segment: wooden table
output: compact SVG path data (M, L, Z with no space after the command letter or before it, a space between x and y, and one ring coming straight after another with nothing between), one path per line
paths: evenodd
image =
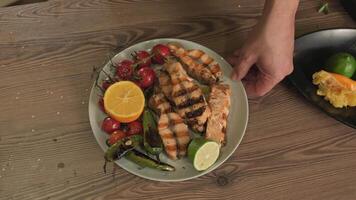
M122 48L148 39L164 37L182 38L198 42L211 48L225 56L241 45L260 16L264 1L260 0L192 1L142 1L106 0L50 0L46 2L4 8L0 8L0 166L0 199L199 199L320 199L325 200L356 199L356 131L327 116L309 103L288 84L280 84L268 95L262 99L250 101L250 119L246 135L238 149L230 159L215 171L198 179L177 183L163 183L144 180L118 168L115 179L110 173L103 174L103 153L92 134L88 118L88 100L93 66L100 66L110 52L117 47ZM297 15L296 31L298 35L321 29L339 27L356 27L356 23L352 21L336 1L330 1L331 12L328 16L318 13L319 0L303 0Z

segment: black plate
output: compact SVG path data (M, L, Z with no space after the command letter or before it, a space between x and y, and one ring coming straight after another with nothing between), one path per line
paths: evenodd
M295 41L294 64L295 70L288 78L309 101L316 105L329 115L342 122L356 129L356 107L350 108L335 108L321 96L316 95L317 87L312 84L312 74L317 71L323 68L325 60L333 54L339 52L348 52L356 56L356 29L333 29L331 30L324 30L312 33L300 37Z

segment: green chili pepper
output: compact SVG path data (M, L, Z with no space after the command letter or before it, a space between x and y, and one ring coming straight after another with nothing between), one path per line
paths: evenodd
M329 12L329 3L326 2L325 1L319 9L318 12L321 13L328 14Z
M145 109L143 116L143 144L145 149L148 153L153 155L157 155L161 153L163 149L163 146L162 141L158 133L157 126L152 113L149 109Z
M156 169L164 171L175 171L175 168L172 166L168 164L159 162L160 161L155 160L144 154L138 151L134 150L127 152L127 155L126 153L125 158L133 162L142 167L146 167L154 169Z
M142 139L143 140L141 135L133 135L128 137L127 137L120 140L114 144L110 146L106 152L105 153L104 157L106 161L111 162L115 160L119 159L125 154L129 151L138 146L142 143Z

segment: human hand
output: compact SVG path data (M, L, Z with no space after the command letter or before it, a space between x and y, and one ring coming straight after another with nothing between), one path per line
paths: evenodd
M266 10L262 18L249 35L248 39L241 49L237 50L229 60L234 68L232 75L231 75L234 80L242 80L246 89L246 91L249 97L259 97L264 95L268 92L286 76L290 74L293 70L294 31L294 20L295 12L280 13L275 10L273 12L273 5L266 5Z

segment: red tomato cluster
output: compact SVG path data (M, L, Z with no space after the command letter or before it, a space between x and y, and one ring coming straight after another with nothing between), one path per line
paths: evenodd
M105 91L111 85L116 81L125 80L129 80L134 82L144 90L152 86L156 78L155 72L152 68L152 64L160 64L160 65L164 64L166 58L171 55L170 50L168 46L162 44L158 44L153 47L150 53L144 50L139 51L132 53L132 60L128 59L125 59L114 65L116 72L115 76L118 80L107 80L102 83L101 88Z
M155 72L152 68L152 64L164 64L164 60L171 55L170 49L166 45L158 44L153 47L151 53L144 50L138 51L133 54L133 60L123 60L116 65L116 74L119 79L124 80L130 80L135 82L139 86L143 89L147 89L153 85L156 78Z
M134 82L143 90L152 87L156 79L156 74L152 67L152 64L164 64L166 58L171 55L170 49L165 45L159 44L154 46L150 52L143 50L132 53L132 59L126 59L121 61L114 66L116 70L115 76L115 80L111 80L111 79L103 81L101 87L102 91L106 91L114 82L124 80L129 80ZM109 134L110 136L107 142L110 146L125 137L142 133L143 128L141 122L135 121L125 124L117 121L107 116L102 123L102 130ZM98 105L103 112L105 112L103 97L98 101Z
M109 117L106 117L103 121L101 127L103 131L104 131L110 136L108 140L108 144L112 145L123 138L128 136L142 134L143 127L142 126L141 122L137 121L134 121L126 124L122 123L119 122Z

